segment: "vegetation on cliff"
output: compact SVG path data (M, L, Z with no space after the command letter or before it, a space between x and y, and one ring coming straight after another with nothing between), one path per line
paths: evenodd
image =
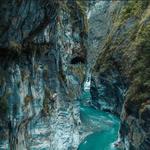
M127 2L124 7L121 11L118 16L114 16L115 20L114 22L113 29L106 41L105 45L99 57L95 66L94 72L101 72L99 73L109 72L109 70L113 70L113 68L117 69L120 73L120 75L126 78L126 82L128 83L129 87L126 94L125 98L127 102L126 105L132 105L130 106L125 106L128 107L127 113L138 116L138 111L142 103L144 103L150 99L150 70L149 66L150 62L150 6L148 0L141 1L143 0L135 0ZM132 110L132 106L138 106L133 109Z

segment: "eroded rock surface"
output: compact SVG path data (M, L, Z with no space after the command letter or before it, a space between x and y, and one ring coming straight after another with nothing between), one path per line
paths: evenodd
M79 132L80 125L79 104L77 99L80 94L82 84L84 80L85 71L86 51L85 44L87 33L87 22L85 14L86 6L82 1L72 1L36 0L11 1L7 0L5 1L1 1L0 8L0 22L3 22L0 26L0 70L1 74L0 81L0 123L0 129L1 142L0 149L24 150L31 149L70 150L77 149L80 141ZM71 60L76 59L76 61Z
M76 150L81 140L80 133L81 122L79 109L80 105L79 99L85 79L88 78L91 88L92 100L89 100L89 105L97 109L101 109L116 114L121 117L121 122L119 134L119 139L126 150L150 150L150 125L149 118L150 108L149 81L150 75L149 71L150 57L149 51L150 22L150 7L149 0L118 1L118 0L107 1L97 0L12 0L1 0L0 3L0 98L0 149L23 150L29 149L38 150L42 149L59 150Z
M124 146L124 149L135 150L150 150L150 141L149 137L150 131L149 129L150 125L148 120L149 108L149 96L150 98L149 84L150 72L149 74L150 47L149 42L150 44L149 34L150 36L150 11L149 13L150 8L149 1L142 1L132 1L124 2L121 9L119 13L113 15L114 19L110 33L107 37L104 45L98 58L95 66L92 72L92 77L91 92L93 96L93 105L101 109L116 113L121 116L120 139Z

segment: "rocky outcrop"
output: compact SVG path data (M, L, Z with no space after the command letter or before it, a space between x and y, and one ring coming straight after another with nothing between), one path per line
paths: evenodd
M98 56L101 51L100 50L103 46L106 38L109 34L110 33L113 21L113 17L112 19L113 14L118 14L123 3L120 1L112 2L114 1L105 1L97 0L95 3L90 6L87 14L88 20L88 29L89 27L87 43L88 47L87 56L88 68L92 68Z
M29 149L72 150L76 150L80 142L80 125L79 102L78 98L82 90L83 83L86 75L91 78L91 89L92 101L88 103L97 108L114 113L121 116L121 122L119 139L125 149L142 150L149 150L150 144L150 128L149 116L150 110L149 79L150 75L149 71L150 57L149 51L150 21L150 7L149 0L118 1L114 0L110 1L92 0L94 1L77 0L4 0L0 0L0 65L0 149L23 150Z
M103 47L105 46L106 40L109 36L111 33L113 25L113 22L115 18L119 13L121 9L124 4L124 2L120 1L101 1L95 4L97 5L89 12L89 33L88 40L90 41L87 58L88 56L88 64L89 68L93 68L93 66L95 62L98 57L98 55L101 55ZM121 76L119 71L115 67L111 68L112 69L102 73L92 71L91 85L91 89L90 89L92 97L92 105L97 108L107 111L114 112L112 113L118 114L121 110L122 105L123 101L123 93L124 93L126 89L126 85L123 80L123 77ZM118 102L117 104L116 102L116 98Z
M0 1L0 65L0 115L0 149L22 150L31 149L43 149L58 150L77 149L80 141L79 132L80 124L79 107L79 103L76 99L80 94L85 73L86 51L85 43L87 35L87 20L85 15L86 7L85 2L78 0L74 1L34 0L8 0L4 1Z
M150 96L149 85L149 81L150 75L149 68L150 52L149 54L150 44L149 46L150 40L149 36L150 34L150 11L149 13L150 8L149 1L134 0L136 1L130 1L124 2L121 9L119 13L113 15L114 21L111 28L110 34L106 37L105 42L103 46L100 50L101 52L98 58L95 66L92 72L92 79L91 92L93 96L93 104L101 109L107 110L120 115L121 119L120 136L119 138L123 144L125 149L134 150L149 150L150 146L150 141L149 136L150 132L149 128L150 124L148 115L150 110L149 109L149 100Z

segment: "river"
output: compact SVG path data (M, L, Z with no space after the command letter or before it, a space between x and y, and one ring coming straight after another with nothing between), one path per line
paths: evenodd
M80 109L81 119L84 129L84 131L89 132L89 135L88 135L84 138L79 146L78 150L118 150L113 146L113 142L117 140L119 125L119 119L113 115L109 113L98 110L91 107L88 103L89 102L91 97L90 96L89 92L85 92L82 96L81 98L81 102Z

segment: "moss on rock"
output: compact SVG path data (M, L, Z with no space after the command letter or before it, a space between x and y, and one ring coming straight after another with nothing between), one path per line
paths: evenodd
M138 111L142 103L147 101L150 97L150 68L149 66L150 62L150 20L149 1L147 0L144 1L140 0L134 0L132 1L128 1L124 7L121 11L114 24L113 30L110 34L107 39L104 47L102 51L93 70L93 72L103 73L115 69L119 71L121 75L128 79L130 82L126 97L127 105L136 105Z

